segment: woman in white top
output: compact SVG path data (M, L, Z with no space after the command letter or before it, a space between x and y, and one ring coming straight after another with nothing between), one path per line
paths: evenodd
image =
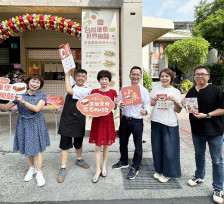
M180 150L179 131L178 120L176 114L180 112L182 108L181 103L181 94L179 90L175 88L171 85L174 80L174 75L171 69L162 69L159 75L161 85L155 86L152 90L150 94L151 104L154 107L151 114L151 140L153 157L155 170L154 177L161 182L166 182L173 178L177 178L181 176L180 161Z

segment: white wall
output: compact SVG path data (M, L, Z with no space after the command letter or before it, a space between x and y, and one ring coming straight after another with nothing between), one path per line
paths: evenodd
M150 67L148 66L150 66L149 61L149 44L145 46L142 48L142 65L144 70L148 72Z
M32 31L26 31L21 33L20 36L20 44L21 50L20 48L21 56L21 62L23 70L26 71L27 66L26 57L26 52L25 52L27 48L53 48L57 48L60 46L58 45L69 43L69 44L71 48L81 48L81 40L78 39L70 35L65 34L55 31L39 30L36 30Z
M132 1L124 0L124 2L121 9L121 54L122 84L123 85L130 83L130 79L126 76L129 76L130 70L133 66L138 66L142 67L142 1ZM135 15L130 15L131 12L135 12Z
M70 35L65 34L60 32L54 31L40 30L36 30L34 31L27 31L23 33L24 41L24 46L27 48L57 48L60 46L58 45L64 44L68 42L72 48L81 48L81 40L77 39L74 37Z

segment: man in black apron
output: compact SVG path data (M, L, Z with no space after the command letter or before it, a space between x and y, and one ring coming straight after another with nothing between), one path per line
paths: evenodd
M89 95L89 89L84 85L87 79L87 73L84 69L78 70L75 74L75 82L71 75L75 69L71 69L65 74L65 78L66 90L67 93L63 110L61 117L58 133L61 135L60 145L61 151L61 168L58 175L57 179L58 183L62 183L65 179L66 173L66 165L68 157L69 149L74 146L76 150L77 159L76 164L88 170L89 166L82 158L82 148L83 138L85 134L85 121L86 117L77 109L76 104L78 100L88 95Z

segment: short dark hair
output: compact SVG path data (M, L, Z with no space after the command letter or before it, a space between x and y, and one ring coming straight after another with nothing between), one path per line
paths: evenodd
M210 76L210 69L208 67L201 65L203 66L199 66L194 69L194 74L196 70L201 69L205 69L208 73Z
M106 77L109 79L110 82L112 78L112 75L110 71L106 70L100 70L102 71L98 72L97 76L97 80L100 81L101 78Z
M133 69L137 69L141 71L141 75L142 73L142 69L141 68L137 66L133 66L130 71L130 75Z
M37 78L40 82L40 86L39 89L41 89L42 88L44 84L44 80L43 76L42 76L38 74L32 74L30 75L29 75L25 81L25 84L26 82L28 89L29 87L29 83L31 79L37 80Z
M75 75L79 73L84 74L88 75L87 74L87 71L83 69L78 69L75 71Z
M173 71L171 69L167 68L166 68L162 70L161 70L159 74L159 79L161 76L162 72L164 72L170 76L171 77L171 81L170 84L172 84L173 83L175 78L174 75Z

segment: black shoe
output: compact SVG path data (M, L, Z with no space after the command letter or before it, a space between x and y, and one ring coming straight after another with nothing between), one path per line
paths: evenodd
M131 168L127 176L127 178L131 180L135 179L139 172L139 170L137 170L131 167Z
M129 164L125 165L122 164L120 160L119 162L113 165L112 168L115 169L128 168L129 166Z

